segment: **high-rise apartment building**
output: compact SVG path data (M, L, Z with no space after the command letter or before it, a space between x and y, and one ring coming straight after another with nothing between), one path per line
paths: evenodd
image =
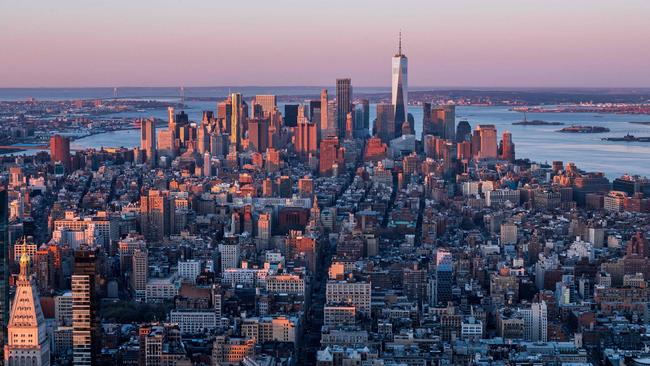
M344 137L346 127L347 115L352 109L352 101L353 95L351 79L347 78L342 79L336 79L336 125L338 136L340 138Z
M72 294L73 332L73 365L90 366L95 365L98 356L99 334L99 327L97 303L95 290L96 262L96 257L94 252L90 250L79 250L74 253L75 263L74 271L71 280Z
M402 136L402 126L407 120L408 108L408 76L407 78L408 61L407 57L402 53L401 40L401 34L400 32L398 53L393 56L392 61L392 94L391 103L394 108L394 120L396 136ZM410 127L413 129L414 125Z
M154 119L144 119L141 123L141 149L145 151L146 155L146 161L149 166L155 166L157 157L156 154L157 145L156 138L156 131Z
M71 168L70 149L70 138L59 135L55 135L50 138L50 150L51 160L54 162L60 162L64 165L67 172L70 172Z

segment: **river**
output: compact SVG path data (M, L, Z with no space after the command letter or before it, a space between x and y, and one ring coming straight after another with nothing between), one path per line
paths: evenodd
M638 174L650 177L650 143L601 141L602 137L620 137L628 133L638 136L650 136L650 126L630 123L631 122L650 122L650 116L639 115L577 113L527 113L528 120L538 119L553 122L561 122L566 125L577 124L603 126L610 129L610 133L594 134L575 134L554 132L564 126L530 126L512 125L512 123L523 119L523 113L510 111L508 107L458 106L456 112L456 121L467 120L473 128L478 124L493 124L498 128L499 138L504 129L512 132L517 157L542 162L557 160L576 163L579 168L590 171L603 171L610 179L625 174ZM122 147L131 148L139 145L140 134L138 130L125 130L98 134L78 139L70 145L74 148ZM185 109L191 120L200 121L202 110L216 110L216 102L188 101ZM154 117L166 119L168 112L164 109L154 111L121 113L112 116L133 117ZM409 106L409 112L414 116L416 135L420 137L422 129L422 109L418 106ZM370 123L375 117L375 105L370 105ZM279 107L282 112L284 105L280 102Z

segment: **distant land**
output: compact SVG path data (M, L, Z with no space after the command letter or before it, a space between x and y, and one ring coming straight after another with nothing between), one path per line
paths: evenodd
M413 104L428 101L460 100L467 99L470 104L536 105L549 105L579 103L650 103L650 88L499 88L477 87L458 88L450 87L412 87L409 91L409 99ZM39 99L110 99L115 97L122 98L179 98L181 94L180 87L90 87L86 88L0 88L0 100L15 100L32 98ZM279 101L288 102L317 98L323 88L327 88L331 96L335 96L335 88L331 86L222 86L218 87L183 87L183 98L188 101L214 101L223 99L231 92L241 92L247 100L258 94L276 94ZM356 99L365 98L374 103L390 100L390 89L385 87L373 87L355 86L353 81L354 95Z

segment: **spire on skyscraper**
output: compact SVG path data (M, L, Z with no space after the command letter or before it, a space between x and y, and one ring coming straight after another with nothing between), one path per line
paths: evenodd
M398 55L401 56L402 54L402 40L401 29L399 32L399 40L398 51Z

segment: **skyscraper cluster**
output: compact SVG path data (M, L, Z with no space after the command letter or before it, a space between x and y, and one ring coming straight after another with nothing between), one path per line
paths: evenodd
M650 298L650 180L629 174L614 180L563 161L539 162L516 158L513 134L488 123L455 122L467 110L439 99L423 101L411 92L411 103L423 109L422 135L416 137L413 116L409 114L408 65L400 39L397 55L392 58L391 95L354 95L351 78L337 79L331 94L326 88L304 100L295 96L227 94L195 121L177 105L167 108L167 120L140 119L140 145L133 148L84 149L70 156L70 139L58 133L51 137L50 152L0 160L0 330L4 364L11 366L66 365L213 366L296 365L340 366L425 365L582 365L644 363L650 348L648 305ZM376 108L376 118L371 125L369 109Z

